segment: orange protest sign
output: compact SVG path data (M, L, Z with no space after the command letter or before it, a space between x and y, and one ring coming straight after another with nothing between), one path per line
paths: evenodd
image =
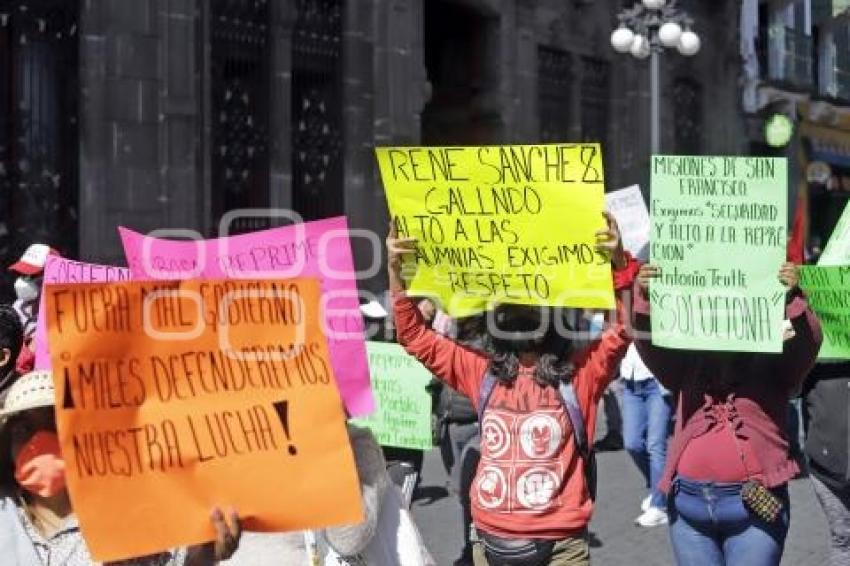
M57 422L72 503L90 551L96 560L119 560L215 539L208 515L213 506L235 506L247 530L290 531L362 521L360 491L326 343L320 329L318 280L312 279L278 281L244 281L124 282L46 286L48 325L57 401Z

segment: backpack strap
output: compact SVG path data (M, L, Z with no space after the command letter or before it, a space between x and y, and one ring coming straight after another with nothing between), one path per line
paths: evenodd
M572 383L561 382L558 387L562 403L571 422L576 443L579 453L586 462L590 454L590 450L584 421L581 409Z
M483 423L483 415L496 384L496 378L488 369L485 374L480 386L479 393L479 399L477 408L478 420L479 423Z

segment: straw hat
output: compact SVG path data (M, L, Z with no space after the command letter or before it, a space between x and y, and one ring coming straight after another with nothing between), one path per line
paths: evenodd
M0 411L0 420L4 421L11 416L27 410L45 407L52 407L55 403L55 393L52 371L34 371L21 376L9 389L3 407Z

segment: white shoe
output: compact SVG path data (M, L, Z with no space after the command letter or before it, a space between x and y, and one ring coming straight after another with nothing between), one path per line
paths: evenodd
M668 516L666 512L656 507L651 507L634 521L636 526L648 528L664 525L668 524Z
M650 507L651 504L652 494L649 494L642 500L640 508L643 513L647 512Z

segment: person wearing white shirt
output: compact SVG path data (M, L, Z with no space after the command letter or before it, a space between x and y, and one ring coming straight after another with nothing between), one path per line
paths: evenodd
M624 446L634 461L645 480L649 493L643 500L641 507L642 513L635 521L636 525L643 527L651 527L667 524L666 498L657 488L665 466L668 434L672 410L671 395L655 378L642 361L633 343L621 364L620 373L623 383L623 428Z

